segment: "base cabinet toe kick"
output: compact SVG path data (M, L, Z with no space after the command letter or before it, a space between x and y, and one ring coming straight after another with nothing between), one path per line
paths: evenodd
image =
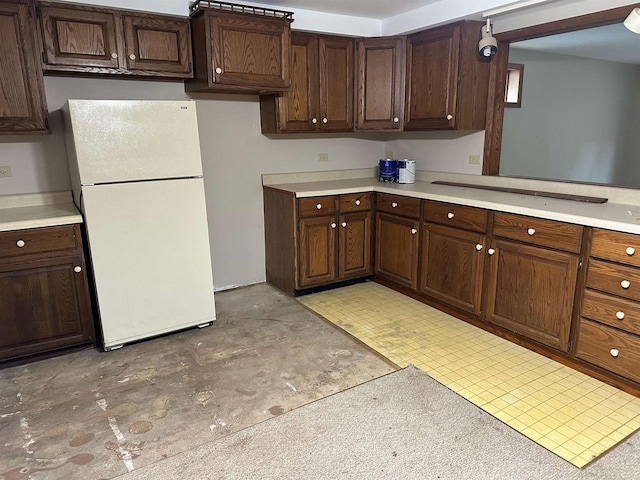
M640 236L553 220L393 194L370 192L354 194L296 198L295 192L264 186L266 261L267 281L288 294L297 295L310 288L337 285L346 280L370 277L409 296L640 397Z

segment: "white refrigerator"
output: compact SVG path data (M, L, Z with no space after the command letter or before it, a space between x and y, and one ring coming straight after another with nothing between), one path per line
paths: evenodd
M104 349L113 350L126 343L194 326L207 326L215 319L214 295L207 220L195 101L180 101L69 100L62 109L65 121L65 135L75 203L83 214L86 227Z

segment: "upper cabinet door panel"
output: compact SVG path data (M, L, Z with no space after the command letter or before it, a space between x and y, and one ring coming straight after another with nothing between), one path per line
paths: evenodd
M333 130L348 131L353 129L354 79L354 39L335 37L319 37L319 46L320 89L321 130Z
M0 2L0 133L46 133L46 113L44 107L44 91L40 67L36 57L33 38L34 25L29 16L26 4Z
M157 71L181 73L189 73L191 69L191 44L189 23L188 19L174 19L155 17L127 15L123 16L126 47L126 60L128 68L134 70Z
M40 8L40 14L45 51L46 69L47 65L58 66L70 66L108 68L117 68L121 65L119 48L117 43L119 20L114 13L90 10L86 10L76 6L69 8L49 6L43 4Z

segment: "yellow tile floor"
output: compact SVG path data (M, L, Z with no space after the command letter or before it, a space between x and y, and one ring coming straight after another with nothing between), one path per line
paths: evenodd
M433 378L524 435L578 467L583 467L628 436L640 427L640 399L563 365L464 322L376 283L367 282L299 297L300 302L357 338L402 368L412 363Z

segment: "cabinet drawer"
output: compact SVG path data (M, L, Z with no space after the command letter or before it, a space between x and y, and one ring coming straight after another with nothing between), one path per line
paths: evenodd
M346 194L340 196L340 212L348 212L365 211L371 209L371 192L366 192L364 193Z
M640 269L633 268L602 261L590 259L589 264L589 269L587 275L587 287L638 301L640 301Z
M320 216L337 212L336 203L336 196L323 196L321 197L316 197L298 198L298 213L300 217Z
M583 300L581 316L601 322L626 331L632 333L640 335L640 303L633 302L587 289Z
M47 252L68 249L75 249L77 244L73 225L62 226L0 232L0 258L18 255Z
M494 216L493 229L494 235L542 246L578 253L581 249L583 227L579 225L574 225L556 221L496 212Z
M600 229L593 229L593 236L590 255L596 257L610 260L626 264L640 267L640 235L629 234Z
M390 194L378 193L377 196L377 210L379 211L415 218L419 218L420 210L420 199Z
M640 381L640 337L603 325L581 318L579 329L576 351L576 357L604 368L620 375L636 381Z
M452 204L430 201L423 202L423 219L427 221L478 232L486 233L487 228L487 211L482 209Z

